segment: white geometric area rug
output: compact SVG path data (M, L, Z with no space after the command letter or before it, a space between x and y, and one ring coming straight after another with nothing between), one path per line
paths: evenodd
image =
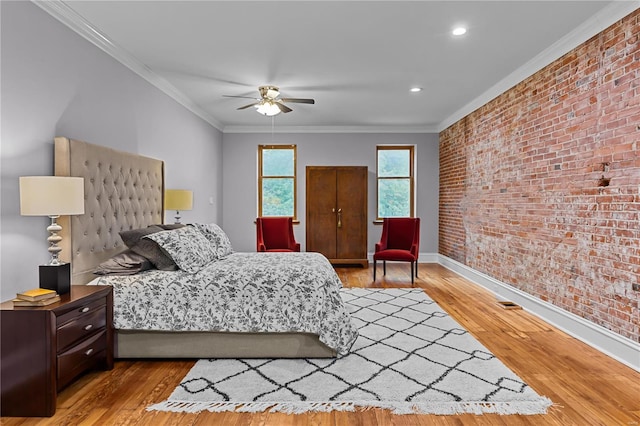
M420 289L372 289L348 288L340 291L359 330L359 336L348 355L335 359L221 359L199 360L166 401L146 408L150 410L185 412L213 411L304 413L308 411L349 411L376 407L388 409L397 414L421 413L430 414L492 413L533 415L545 413L552 402L536 393L444 311Z

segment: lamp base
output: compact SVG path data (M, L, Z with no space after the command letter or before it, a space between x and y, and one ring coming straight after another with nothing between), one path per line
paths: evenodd
M43 265L39 266L40 288L50 289L55 291L60 295L65 294L70 292L70 280L71 276L70 263L67 263L59 265Z

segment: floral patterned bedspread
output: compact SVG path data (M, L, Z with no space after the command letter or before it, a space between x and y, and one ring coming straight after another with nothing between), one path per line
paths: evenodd
M211 331L244 332L305 332L317 334L320 340L339 354L347 353L358 334L340 295L342 283L327 259L319 253L233 253L226 258L212 262L195 274L179 271L165 271L153 270L130 276L104 276L93 282L98 285L111 285L114 290L114 326L120 330Z

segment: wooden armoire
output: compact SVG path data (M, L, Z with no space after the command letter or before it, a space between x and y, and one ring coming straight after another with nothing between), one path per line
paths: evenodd
M323 253L333 264L358 264L364 267L368 267L367 252L367 204L368 170L367 166L306 166L306 251Z

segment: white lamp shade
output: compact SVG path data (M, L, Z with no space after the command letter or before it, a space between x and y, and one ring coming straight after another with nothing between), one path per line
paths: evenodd
M165 210L170 210L183 211L192 210L193 206L193 192L189 190L174 189L170 189L165 191Z
M280 113L281 111L277 105L274 102L270 101L262 101L257 107L257 112L263 115L270 116L274 116Z
M77 215L84 214L84 179L79 177L41 176L28 176L19 178L20 194L20 209L21 215L30 216L46 216Z

